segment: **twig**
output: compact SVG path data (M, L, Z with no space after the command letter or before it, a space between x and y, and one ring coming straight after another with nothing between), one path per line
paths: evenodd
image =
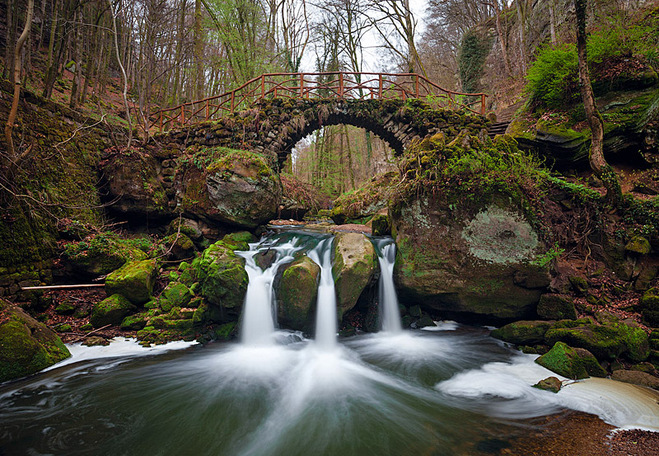
M107 324L109 325L106 325L97 329L91 331L83 336L71 341L71 343L74 343L79 341L86 337L87 337L92 334L98 332L111 326L111 324Z

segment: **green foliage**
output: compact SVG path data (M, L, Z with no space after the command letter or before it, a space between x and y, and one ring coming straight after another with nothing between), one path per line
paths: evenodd
M484 64L491 47L491 37L483 36L473 29L465 33L462 39L458 56L458 63L460 78L462 82L462 90L465 92L477 92L479 88L479 80L482 74Z
M555 260L561 256L565 250L559 247L558 243L555 243L553 247L543 254L538 256L533 263L534 264L539 266L543 268L551 264Z
M526 91L531 96L533 101L540 103L549 108L561 106L565 103L574 102L578 96L578 91L569 91L567 87L576 87L578 79L577 72L578 61L575 44L566 44L553 48L549 46L541 47L536 60L528 70Z

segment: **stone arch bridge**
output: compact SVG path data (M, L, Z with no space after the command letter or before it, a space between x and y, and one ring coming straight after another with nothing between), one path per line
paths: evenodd
M443 89L422 76L414 74L354 73L334 73L304 73L266 74L252 80L231 92L159 111L152 116L152 131L157 131L156 140L206 146L226 146L260 152L282 164L296 143L312 132L328 125L347 124L369 130L388 142L397 155L413 142L441 131L448 136L455 135L465 127L485 127L484 117L486 94L466 94Z

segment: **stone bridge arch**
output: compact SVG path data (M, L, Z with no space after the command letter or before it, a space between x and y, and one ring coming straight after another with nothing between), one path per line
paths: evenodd
M256 136L252 142L253 150L272 157L276 157L279 164L283 163L298 142L313 132L325 126L345 124L365 129L377 135L388 143L396 155L401 155L411 144L441 131L448 137L455 136L465 127L485 128L485 121L482 116L450 110L437 109L422 100L353 100L319 101L285 100L278 103L274 102L264 103L258 113L261 118Z

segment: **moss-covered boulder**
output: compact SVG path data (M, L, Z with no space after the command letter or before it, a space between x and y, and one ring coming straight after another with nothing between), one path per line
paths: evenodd
M572 346L586 349L601 360L611 360L623 356L634 362L644 361L649 355L649 342L648 335L641 328L622 322L610 322L600 325L593 323L582 323L577 326L569 327L555 327L547 331L544 338L547 344L552 345L559 341L564 342Z
M64 263L67 269L79 274L94 276L107 274L121 267L128 261L138 261L146 259L147 255L142 249L149 249L149 241L145 239L122 239L116 233L107 232L92 235L80 241L67 244L63 252Z
M625 246L625 251L630 254L635 255L647 255L651 250L650 242L646 238L642 236L634 236Z
M136 314L134 315L130 315L125 317L120 324L120 328L123 330L129 330L138 331L142 329L146 326L147 322L147 318L145 314Z
M362 234L356 233L340 233L334 239L334 261L332 269L337 297L337 306L340 320L345 312L353 308L365 288L372 280L377 267L377 258L374 247L368 238Z
M317 300L318 284L320 273L320 268L310 257L304 256L292 263L283 271L277 292L278 301L278 320L281 325L288 328L307 331L311 328L313 311Z
M565 320L563 319L574 320L577 318L577 314L575 306L572 300L568 297L555 294L545 294L541 296L537 309L537 312L540 317L550 320Z
M239 316L247 289L248 277L245 267L245 260L234 252L234 247L243 243L232 244L232 239L224 238L228 241L221 240L215 243L205 250L192 264L200 284L197 291L211 307L220 310L225 319L234 319Z
M473 203L462 198L461 203L451 203L439 195L428 195L397 203L390 211L398 249L394 273L402 301L423 305L441 312L449 318L477 318L479 322L487 321L498 322L531 318L535 315L537 303L549 283L549 266L536 260L545 254L545 247L529 222L508 198L489 197L498 202L489 204L486 197Z
M564 377L572 379L579 379L591 376L600 377L606 377L606 373L592 353L584 349L577 348L573 348L562 342L557 342L550 351L536 359L537 363L546 368Z
M391 234L391 222L389 217L387 213L380 212L374 215L370 222L372 230L372 234L375 236L382 236Z
M639 309L641 312L645 323L652 327L659 327L659 289L655 288L651 288L645 292L639 301Z
M193 296L192 292L190 290L185 284L173 282L167 285L167 286L158 298L158 305L163 311L168 312L174 307L184 307L189 303Z
M164 238L160 246L163 253L167 258L175 260L193 259L196 250L193 241L188 236L183 233L175 233Z
M31 375L62 360L71 356L68 350L55 333L46 326L28 315L20 308L0 299L0 382Z
M129 262L119 269L113 272L106 277L105 288L108 295L120 294L135 304L142 304L150 300L158 271L157 259Z
M542 343L546 333L550 328L553 322L541 321L517 321L496 329L491 332L491 336L509 343L520 345L533 345Z
M535 388L548 391L555 393L559 392L562 386L562 382L557 378L552 376L541 380L533 386Z
M268 164L264 157L248 151L230 150L226 154L209 165L206 170L206 186L209 200L214 210L208 217L229 224L249 228L253 228L270 220L276 216L278 206L282 196L282 187L278 175Z
M136 307L126 298L120 294L114 294L94 305L90 319L91 324L96 328L108 325L120 325L125 317L136 310Z

